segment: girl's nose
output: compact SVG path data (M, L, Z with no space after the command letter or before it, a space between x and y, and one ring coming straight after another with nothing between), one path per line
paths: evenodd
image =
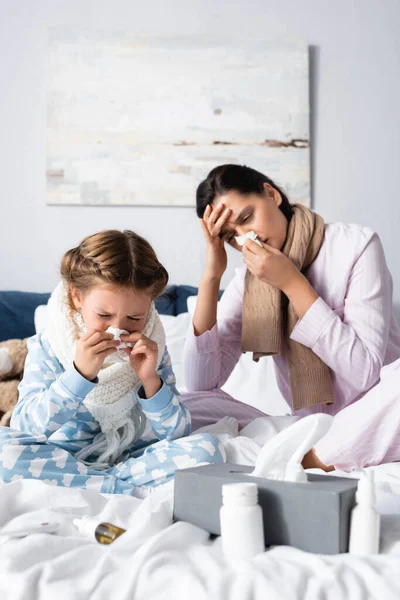
M112 327L119 329L125 329L125 327L122 319L121 319L115 318L117 319L114 319L111 325L112 325Z

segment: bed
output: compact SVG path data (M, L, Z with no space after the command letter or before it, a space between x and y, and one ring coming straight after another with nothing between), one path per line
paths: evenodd
M177 598L250 600L267 598L352 600L372 598L387 600L400 598L400 463L373 467L377 489L377 507L382 515L381 554L370 558L353 557L346 554L335 556L312 555L290 547L275 547L249 561L242 562L228 561L222 556L219 538L211 540L206 532L190 524L172 521L173 482L161 487L144 499L122 496L108 496L95 491L55 487L40 481L18 480L8 484L0 484L0 527L24 527L43 522L58 523L59 527L55 534L36 533L20 539L0 538L0 599L36 600L131 599L140 600ZM251 383L253 408L243 410L241 404L237 418L243 428L238 433L235 419L227 419L225 424L229 429L229 442L237 463L249 461L249 457L241 454L244 438L252 439L250 422L258 417L258 433L267 427L267 418L256 412L256 407L272 414L286 414L288 410L277 389L272 366L257 371L257 366L244 357L224 388L241 400L246 400L246 386L240 386L244 374ZM182 347L191 316L187 308L188 297L196 294L195 288L187 288L179 311L175 304L163 318L179 388L183 389L182 372ZM81 536L72 524L73 518L88 515L123 527L128 531L109 546L104 546ZM205 425L196 415L194 428ZM356 476L338 472L333 475ZM175 288L175 301L179 294Z

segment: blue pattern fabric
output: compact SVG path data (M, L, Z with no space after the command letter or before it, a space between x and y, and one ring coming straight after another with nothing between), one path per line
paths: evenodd
M55 485L90 488L109 493L135 493L134 488L140 486L152 487L171 480L176 469L205 463L224 462L225 456L224 449L217 438L209 434L198 434L190 436L191 424L190 413L182 401L175 387L175 378L167 348L164 353L158 372L163 385L154 397L145 399L142 387L134 391L146 417L147 425L142 438L126 451L119 463L104 471L93 469L74 458L75 453L91 443L101 429L84 404L85 397L96 384L83 378L73 365L65 371L52 351L44 331L28 340L28 352L23 379L19 387L19 400L12 417L11 428L0 427L0 479L6 483L21 478L38 478Z

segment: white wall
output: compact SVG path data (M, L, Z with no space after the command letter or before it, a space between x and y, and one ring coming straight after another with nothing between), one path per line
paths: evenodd
M68 26L99 29L127 29L138 34L201 34L257 36L280 35L303 39L311 46L313 171L313 206L328 221L356 222L370 226L380 233L395 282L395 300L400 303L400 262L397 257L400 235L400 211L398 179L400 170L400 2L396 0L155 0L148 2L128 0L0 0L0 289L48 291L56 281L58 264L63 252L89 233L109 227L134 229L149 239L170 272L172 283L198 284L203 262L203 244L194 210L189 208L97 207L58 207L45 205L46 63L46 31L49 26ZM227 277L233 272L233 259Z

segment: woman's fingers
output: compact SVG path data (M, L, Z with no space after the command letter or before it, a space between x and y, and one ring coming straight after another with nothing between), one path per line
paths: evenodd
M265 249L257 245L254 241L250 240L246 240L245 244L242 247L242 251L244 256L249 256L258 257L262 256L265 251Z
M228 219L231 213L231 209L227 208L226 208L221 215L217 220L214 225L213 231L213 235L216 236L220 235L221 232L224 225Z
M255 257L249 252L245 253L243 253L243 262L248 266L254 264L255 261L254 260Z
M265 252L269 252L270 251L270 247L269 247L265 244L264 243L262 247L257 243L253 240L249 239L246 239L244 244L243 246L243 250L248 250L246 251L250 252L255 255L262 256Z
M223 226L231 213L231 209L227 208L222 204L220 204L215 208L214 208L210 214L204 214L204 220L212 237L216 237L219 236Z
M205 235L206 242L211 242L213 238L212 237L210 233L206 223L204 220L205 219L200 219L200 224L203 231L204 237Z
M250 245L251 240L246 240L245 244L242 247L242 251L244 256L249 255L254 255L256 254L252 247ZM257 247L257 248L261 249L258 247Z
M217 206L213 208L209 205L207 206L211 209L207 214L205 219L207 223L213 225L217 220L220 216L225 208L223 204L218 204Z

